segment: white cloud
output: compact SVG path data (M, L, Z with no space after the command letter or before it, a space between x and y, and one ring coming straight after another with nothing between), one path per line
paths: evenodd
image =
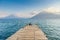
M44 10L44 11L52 13L60 13L60 8L56 7L50 7L45 9Z
M38 14L43 11L50 12L48 13L60 14L60 8L58 7L49 7L42 10L34 11L33 11L30 13L22 13L18 12L20 13L17 12L16 14L12 14L18 17L26 18L30 18ZM7 13L9 12L0 12L0 18L3 18L7 16L12 15Z
M32 17L40 13L42 11L40 10L36 11L32 11L30 14L32 15Z

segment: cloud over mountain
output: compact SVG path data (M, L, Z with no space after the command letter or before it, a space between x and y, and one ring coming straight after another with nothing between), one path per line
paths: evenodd
M49 7L49 8L46 8L42 10L39 10L39 11L33 11L29 13L15 13L15 14L6 13L6 12L0 12L0 18L5 18L5 17L9 17L10 16L10 18L14 18L15 17L15 18L31 18L36 16L38 16L42 18L42 17L44 18L47 17L47 18L53 18L54 16L55 18L60 18L60 9L55 7ZM59 14L59 15L58 15ZM12 15L12 16L11 15Z
M59 15L55 13L51 13L44 11L41 12L33 17L31 18L34 19L60 19L60 13Z
M60 13L60 8L56 7L50 7L42 10L50 13Z

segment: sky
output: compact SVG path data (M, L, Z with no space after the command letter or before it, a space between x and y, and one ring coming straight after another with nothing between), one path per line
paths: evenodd
M0 14L1 16L0 17L4 17L8 15L12 14L16 15L20 17L31 17L31 13L33 12L34 13L41 12L39 11L44 10L50 12L60 12L59 9L60 11L60 0L0 0Z

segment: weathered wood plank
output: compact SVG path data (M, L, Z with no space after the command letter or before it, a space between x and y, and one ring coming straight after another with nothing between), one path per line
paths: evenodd
M9 40L48 40L46 36L42 31L37 25L27 25L27 26L19 30L14 34L10 37L6 39Z

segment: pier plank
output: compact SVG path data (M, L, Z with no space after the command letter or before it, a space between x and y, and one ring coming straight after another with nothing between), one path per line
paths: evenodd
M27 26L19 30L14 34L10 37L5 40L48 40L46 36L40 28L36 25L27 25Z

